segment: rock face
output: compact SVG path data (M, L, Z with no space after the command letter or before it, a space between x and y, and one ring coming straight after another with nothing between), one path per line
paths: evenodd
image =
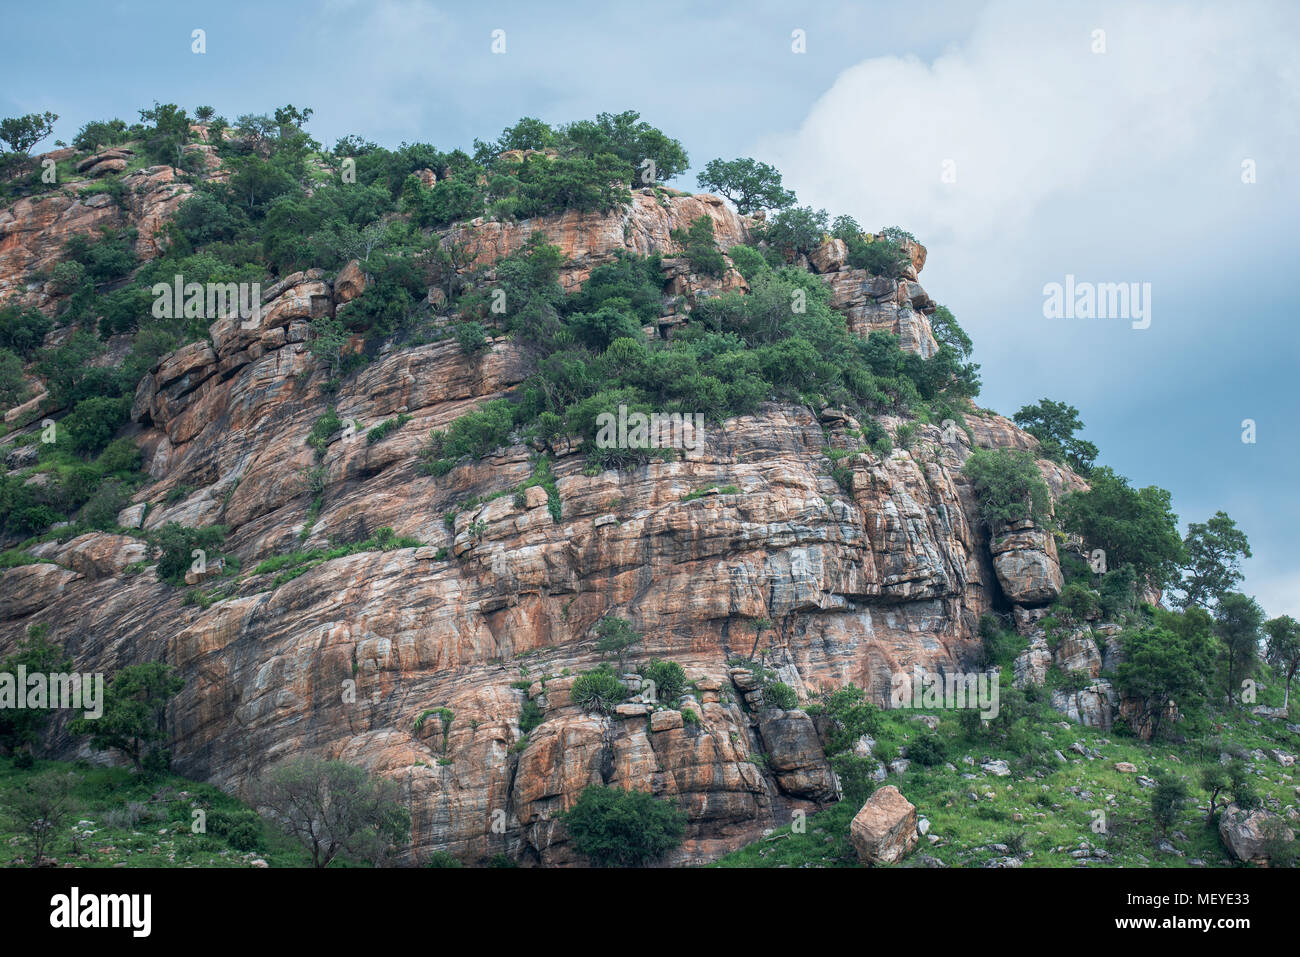
M584 455L559 440L549 448L514 445L435 478L420 468L429 433L520 383L529 373L527 344L503 337L466 356L453 340L383 351L329 392L329 371L306 348L311 322L345 307L365 278L350 266L334 279L310 269L265 288L260 318L214 321L209 338L164 356L137 387L130 428L151 479L124 513L123 526L225 525L230 562L187 590L159 581L140 537L96 533L32 550L39 561L0 573L0 654L7 654L32 624L46 623L82 669L109 672L138 661L166 660L187 682L168 711L177 771L239 793L281 759L308 753L350 761L399 781L413 817L409 864L443 849L472 862L503 852L530 865L573 862L559 814L592 782L642 789L677 801L689 817L687 840L672 862L706 861L789 821L789 808L835 800L837 785L806 713L764 708L762 687L729 669L728 658L761 655L804 700L852 681L885 707L895 671L962 672L978 652L977 619L1000 602L1045 603L1061 580L1051 541L1026 528L994 557L961 469L973 446L965 431L921 425L910 450L857 451L840 461L850 480L833 479L825 447L856 448L857 422L777 402L707 430L700 448L675 461L589 475ZM486 266L540 232L564 249L570 287L619 251L677 253L669 232L707 214L723 250L747 238L748 224L714 196L655 198L638 192L630 209L606 216L574 213L517 223L477 222L456 230ZM569 698L574 676L600 663L592 630L604 615L626 617L646 638L637 655L679 661L699 694L666 711L632 701L611 715L585 714ZM51 262L66 235L121 220L121 212L59 194L0 213L0 283ZM915 811L891 788L882 788L855 821L855 833L875 834L873 860L896 860L915 840ZM422 546L356 552L287 576L255 571L270 556L367 540L384 526ZM841 271L823 273L844 310L861 330L875 322L875 285ZM933 342L914 280L879 288L891 311L911 303L907 347L923 353ZM142 171L141 237L184 193L160 168ZM966 421L980 445L1036 448L1036 442L1003 418L969 415ZM544 450L550 458L556 489L514 494ZM343 424L317 456L306 437L332 404ZM57 755L76 755L82 746L55 721L48 744ZM525 735L520 712L531 699L544 718ZM376 442L365 433L398 415L410 417ZM305 478L311 468L325 487L317 513ZM685 498L710 486L738 491ZM1059 471L1056 490L1079 480ZM693 296L708 291L682 276Z
M851 822L850 837L861 862L870 865L895 863L903 859L915 846L918 840L916 808L892 785L885 785L874 792Z
M1220 813L1219 832L1224 845L1236 860L1247 862L1266 862L1268 858L1267 845L1271 827L1279 828L1284 839L1289 841L1294 839L1294 832L1283 824L1278 816L1262 809L1246 810L1235 804L1230 804Z
M0 211L0 302L15 299L24 306L51 307L55 296L46 283L29 288L27 277L32 273L46 273L64 258L64 244L75 235L92 235L102 228L134 226L138 231L135 252L143 260L153 259L158 253L157 232L193 191L193 186L178 182L172 166L157 166L133 171L122 177L122 206L107 193L95 193L83 198L78 195L82 184L75 183L41 195L23 198ZM97 177L126 168L129 153L114 150L99 155L99 162L87 168L90 175Z
M1026 522L996 533L991 546L994 568L1003 590L1009 600L1018 605L1039 605L1049 603L1059 596L1063 581L1054 540L1051 533L1034 527L1032 523Z

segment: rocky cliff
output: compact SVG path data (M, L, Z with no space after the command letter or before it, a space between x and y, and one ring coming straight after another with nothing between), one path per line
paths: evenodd
M327 372L306 347L311 323L352 299L364 278L305 271L267 287L259 323L218 320L207 339L166 355L138 385L129 430L151 479L118 521L128 532L176 523L227 527L226 551L244 569L183 590L159 580L142 537L98 532L30 547L36 561L0 575L0 652L44 622L84 669L110 672L127 663L163 659L186 679L169 717L175 768L235 792L281 758L308 752L348 760L400 781L414 818L408 863L444 849L472 862L503 852L526 863L561 864L573 859L556 816L590 783L614 783L677 799L691 820L677 863L707 860L789 820L789 811L834 800L837 788L812 721L803 711L762 707L751 676L733 662L760 656L803 700L851 681L887 707L891 674L919 664L934 672L969 670L981 612L1045 605L1062 583L1052 535L1027 525L989 544L960 468L975 446L1036 449L1037 441L1000 416L971 413L961 430L922 425L909 445L882 456L857 447L858 422L843 412L775 403L707 429L703 445L674 461L590 475L583 456L557 442L549 449L558 503L541 486L510 494L531 476L538 448L519 445L434 478L419 467L429 433L518 384L529 372L525 345L503 335L472 356L449 341L383 350L330 394ZM693 275L669 233L707 214L724 253L754 226L714 197L635 194L631 207L607 215L570 213L514 223L475 220L454 230L486 267L542 232L568 260L561 281L570 288L620 251L663 254L670 285L657 335L670 335L677 305L746 283L733 269L719 280ZM47 306L51 297L25 276L52 263L63 237L112 219L142 226L139 253L147 259L155 222L179 202L162 169L140 171L139 208L121 209L61 195L0 211L0 287ZM609 717L583 713L568 697L575 675L598 664L593 627L605 615L623 616L647 637L634 659L673 658L695 684L677 711L654 711L634 700ZM892 281L849 268L833 239L802 264L823 277L855 332L887 329L921 356L936 349L926 314L935 307L917 280L926 252L915 244L907 276ZM365 540L384 526L422 546L357 552L322 562L293 577L255 571L259 561L292 551ZM306 437L331 403L346 426L324 449L325 493L317 515L301 475L318 461ZM1054 494L1080 486L1078 477L1046 459L1039 464ZM827 450L847 449L848 481L835 479ZM545 719L525 736L519 716L530 699ZM410 418L376 442L366 430L398 415ZM85 747L56 729L51 744L65 756Z

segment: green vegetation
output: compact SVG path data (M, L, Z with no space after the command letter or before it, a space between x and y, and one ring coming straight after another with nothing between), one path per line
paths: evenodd
M612 714L616 706L628 697L626 689L620 680L610 671L602 667L582 674L574 682L571 688L571 699L585 711L603 714Z
M686 815L673 805L642 791L628 791L615 787L592 785L584 790L575 804L562 817L576 851L585 856L597 867L637 867L652 863L680 844L685 836Z
M141 775L124 768L92 767L88 764L37 760L32 768L20 768L17 760L0 759L0 865L36 864L38 858L79 867L216 867L253 866L255 860L272 866L301 867L310 862L300 847L260 818L253 809L215 787L167 773ZM49 827L32 827L38 822L49 822Z
M166 723L167 702L184 686L184 680L173 673L172 667L158 661L123 667L113 675L105 689L102 715L97 718L77 718L68 723L68 731L75 735L89 735L91 746L98 750L116 750L129 759L137 772L147 771L154 773L167 770L171 755L161 744L170 738Z
M1085 476L1089 473L1098 453L1097 447L1092 443L1075 437L1074 433L1084 429L1077 408L1045 398L1035 405L1022 407L1013 417L1016 423L1040 440L1042 453L1045 457L1069 464L1072 469Z
M970 480L976 495L981 519L990 530L997 531L1009 525L1028 520L1041 524L1045 522L1050 508L1049 492L1030 453L1012 449L976 449L964 464L963 472Z
M732 201L740 214L749 214L762 209L782 209L793 205L796 200L794 192L783 188L781 173L768 164L755 161L751 158L740 158L730 161L715 159L708 162L697 177L701 189L718 194Z

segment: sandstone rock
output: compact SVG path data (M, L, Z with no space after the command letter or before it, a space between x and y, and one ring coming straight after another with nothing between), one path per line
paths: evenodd
M666 731L683 727L683 719L680 711L672 710L660 710L651 713L650 720L651 730L655 732Z
M1036 605L1051 603L1059 596L1063 583L1063 579L1052 534L1026 523L995 534L990 544L995 572L1007 598L1015 604Z
M918 840L916 808L892 785L886 785L875 791L854 818L850 828L850 838L861 862L868 865L893 864L903 859L915 846Z
M1077 724L1108 730L1112 727L1119 698L1110 681L1101 679L1078 691L1054 690L1051 697L1051 706Z
M1271 748L1266 750L1267 755L1283 767L1291 767L1295 765L1296 760L1295 756L1277 748Z
M10 470L20 470L36 464L39 458L39 448L35 444L14 448L5 455L4 462L6 468Z
M352 259L342 268L334 279L333 292L335 301L339 303L345 303L354 299L364 291L367 285L365 275L358 260Z
M819 273L827 273L842 269L847 260L848 250L846 245L841 239L833 238L824 242L810 254L809 259L814 269Z
M1268 821L1277 820L1277 816L1263 809L1245 810L1234 803L1229 805L1221 812L1219 820L1219 833L1224 845L1235 859L1244 862L1267 861ZM1286 840L1293 840L1296 834L1288 827L1283 826L1281 833Z
M760 713L758 725L769 765L781 790L787 794L821 802L833 801L838 795L835 778L822 747L811 718L801 710L782 711L778 709L771 709Z

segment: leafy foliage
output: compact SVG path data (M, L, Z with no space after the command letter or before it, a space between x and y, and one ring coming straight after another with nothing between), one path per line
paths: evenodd
M686 815L674 806L645 792L593 784L584 790L573 807L562 815L576 850L598 867L636 867L652 863L680 844L685 835Z

